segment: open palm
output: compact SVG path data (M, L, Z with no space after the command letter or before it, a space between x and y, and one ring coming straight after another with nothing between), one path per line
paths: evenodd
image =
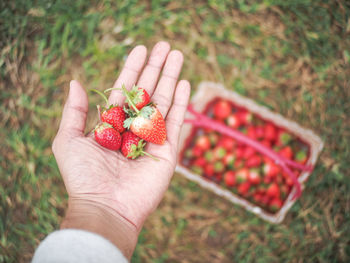
M133 160L126 159L120 152L112 151L102 147L90 136L84 136L84 132L88 106L88 100L86 92L76 80L71 82L69 95L63 113L59 130L53 144L53 150L70 199L87 200L109 208L116 212L132 224L139 230L147 216L156 208L168 186L176 164L177 146L179 134L186 109L190 92L190 85L186 80L177 81L182 67L183 57L180 51L172 50L167 42L159 42L154 47L146 64L147 51L144 46L136 46L129 55L119 77L115 83L113 88L119 88L124 84L128 90L135 84L147 90L151 97L151 101L155 102L166 121L167 139L163 146L149 143L146 147L146 151L157 157L159 161L154 160L146 156ZM113 90L109 98L109 103L123 105L125 98L119 90Z

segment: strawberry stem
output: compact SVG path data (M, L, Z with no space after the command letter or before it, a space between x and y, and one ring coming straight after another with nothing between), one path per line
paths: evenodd
M105 101L108 106L108 100L104 93L102 93L102 92L95 89L90 89L90 91L92 91L100 95Z
M152 155L144 151L141 152L147 156L151 157L153 160L158 161L159 161L159 159Z
M104 89L104 93L106 93L113 90L123 90L120 88L110 88L105 90Z
M122 87L123 93L126 98L128 102L129 106L131 106L138 115L140 111L137 109L135 105L132 101L129 95L127 90L124 85L123 83Z

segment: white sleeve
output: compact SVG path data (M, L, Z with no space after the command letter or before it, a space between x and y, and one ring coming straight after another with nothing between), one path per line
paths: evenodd
M32 263L74 263L78 262L101 263L127 263L127 260L116 246L114 246L111 242L99 235L87 231L72 229L66 229L64 230L56 231L47 236L40 244L36 250L33 258Z

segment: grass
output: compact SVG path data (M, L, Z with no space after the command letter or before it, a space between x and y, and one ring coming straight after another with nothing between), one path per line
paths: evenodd
M301 198L293 207L282 225L272 225L208 192L176 174L159 208L146 222L133 257L133 262L348 262L350 258L350 195L349 163L350 151L350 66L350 4L344 0L274 0L168 1L164 0L142 1L90 1L15 0L0 2L0 116L1 132L0 157L0 262L29 262L36 246L49 233L58 227L66 206L66 194L50 146L57 129L70 78L77 78L89 88L111 87L129 51L134 45L142 43L149 47L161 39L171 42L172 46L183 51L185 62L182 77L190 80L194 91L201 80L221 82L228 88L250 97L304 126L315 130L325 140L325 148ZM95 120L91 113L87 125L91 128ZM98 98L91 95L91 111Z

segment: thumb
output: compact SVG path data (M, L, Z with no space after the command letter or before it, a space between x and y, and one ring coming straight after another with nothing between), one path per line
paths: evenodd
M84 133L88 109L88 99L87 94L85 90L78 81L72 80L70 83L70 87L68 97L62 115L62 119L60 125L59 132L63 132L67 135L74 136L82 136Z

